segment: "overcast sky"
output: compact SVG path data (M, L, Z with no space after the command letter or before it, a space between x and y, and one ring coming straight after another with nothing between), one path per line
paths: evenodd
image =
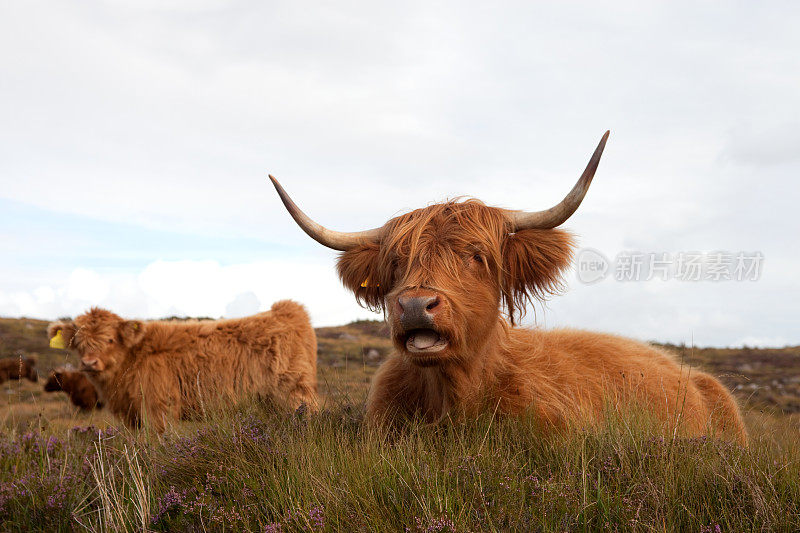
M579 246L599 251L610 263L606 278L587 285L570 271L566 292L528 314L528 323L611 331L643 339L711 345L780 345L800 343L798 320L800 255L798 205L800 170L800 5L794 2L620 3L615 9L600 3L372 2L250 2L214 0L0 2L0 315L48 318L79 314L93 304L145 319L170 315L237 316L267 309L274 300L291 296L307 305L317 326L381 317L359 307L334 276L335 253L316 244L293 224L266 178L272 172L309 215L335 230L358 230L378 226L397 213L460 195L474 196L492 205L532 210L550 207L571 189L605 129L612 131L601 165L584 203L565 226L579 235ZM713 254L717 252L762 254L758 280L662 280L618 281L619 253Z

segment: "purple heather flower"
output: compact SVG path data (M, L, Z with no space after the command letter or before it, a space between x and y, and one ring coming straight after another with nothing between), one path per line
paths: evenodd
M309 519L312 526L318 529L324 529L324 507L320 506L315 506L310 510L309 515Z

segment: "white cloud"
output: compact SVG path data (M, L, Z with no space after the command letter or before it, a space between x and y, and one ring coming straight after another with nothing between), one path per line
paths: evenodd
M64 298L69 301L92 303L105 300L109 293L110 289L110 285L109 281L96 272L83 268L78 268L73 271L68 279L64 292ZM39 294L48 294L53 290L48 287L42 287L38 289Z
M261 307L260 299L252 292L246 292L238 295L226 306L225 316L233 318L238 317L242 317L254 314L260 311Z
M141 272L103 273L82 268L76 269L63 279L63 284L40 286L28 291L0 292L0 315L9 316L22 315L51 319L60 316L75 316L94 306L105 307L127 317L156 318L175 315L183 316L236 317L267 310L276 300L291 299L306 304L315 325L335 325L360 318L381 318L381 316L358 307L350 294L341 287L331 265L304 261L279 260L223 265L215 261L159 261L147 265Z

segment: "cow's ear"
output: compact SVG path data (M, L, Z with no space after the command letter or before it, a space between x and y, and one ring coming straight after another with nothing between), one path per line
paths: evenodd
M571 263L574 244L574 237L564 230L552 229L527 229L507 236L503 242L502 292L504 304L508 310L510 319L514 324L515 314L519 317L524 316L525 305L534 299L543 300L549 295L557 293L561 289L563 272Z
M368 242L342 253L337 262L337 270L343 285L354 293L359 304L364 305L372 309L378 309L382 307L384 291L387 285L386 280L382 279L381 271L379 267L380 247L378 243Z
M77 330L77 328L73 322L69 320L61 320L49 324L47 330L48 339L53 339L61 331L61 338L65 349L72 348L72 341Z
M136 320L126 320L121 323L119 327L119 333L123 343L127 347L131 348L134 347L140 343L144 336L144 325L142 321Z

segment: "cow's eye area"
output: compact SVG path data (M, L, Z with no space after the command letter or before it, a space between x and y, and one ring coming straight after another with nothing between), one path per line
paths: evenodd
M467 255L467 261L472 264L480 264L484 263L484 258L481 252L473 251L474 252L469 252L469 255Z
M113 344L114 343L114 339L109 339L108 342L109 344Z

